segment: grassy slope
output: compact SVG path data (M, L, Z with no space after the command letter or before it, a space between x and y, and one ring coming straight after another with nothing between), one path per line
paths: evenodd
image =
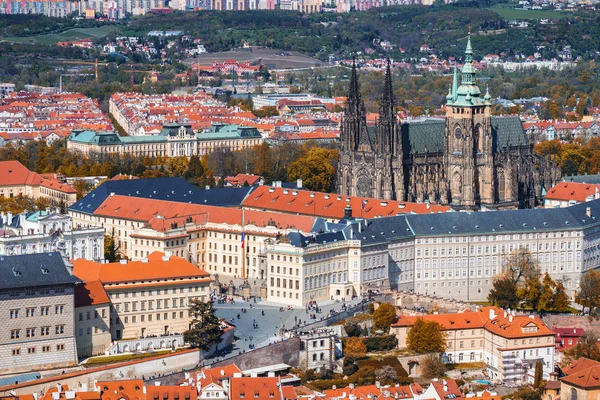
M509 20L518 20L551 19L549 20L558 19L562 19L568 17L569 13L565 12L549 10L529 10L517 9L499 5L495 6L487 9L494 12L495 12L503 18Z
M110 33L119 30L119 27L113 26L101 26L103 27L91 28L78 28L70 29L59 34L49 34L26 37L8 37L0 38L1 40L6 41L20 43L37 43L47 45L55 44L62 41L71 41L86 38L96 38L108 35Z

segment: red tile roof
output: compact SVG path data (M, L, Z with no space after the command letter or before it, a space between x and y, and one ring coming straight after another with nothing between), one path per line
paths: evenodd
M248 210L241 211L241 209L183 203L152 199L137 198L134 203L129 196L114 195L109 197L95 210L94 215L99 215L122 219L148 222L153 229L163 231L171 229L171 222L178 222L179 226L189 217L195 218L199 221L242 226L242 215L246 226L251 225L259 227L274 226L280 229L297 229L303 232L310 232L316 218L307 216L293 215L266 211Z
M393 327L408 327L413 325L418 318L422 318L427 321L435 321L442 325L446 330L483 328L500 336L507 338L519 338L545 336L554 334L538 316L528 316L524 315L512 317L512 322L510 314L504 315L504 310L497 307L481 307L476 311L468 311L460 313L448 314L437 314L421 316L411 316L401 315L398 319L396 323L392 324ZM523 331L528 328L536 328L531 332ZM493 318L490 319L490 310L494 313Z
M421 203L400 202L392 200L381 200L366 198L300 190L260 186L250 193L242 203L243 207L309 215L328 218L339 219L344 218L344 210L348 204L352 207L352 216L368 218L394 216L399 214L414 213L420 214L450 211L448 206L432 205Z
M198 396L195 387L191 386L155 386L147 385L146 388L146 400L197 400Z
M0 164L0 186L29 185L39 185L42 179L37 173L30 171L18 161L2 161Z
M246 183L251 186L257 184L259 181L264 179L262 176L250 174L238 174L235 176L229 176L224 179L224 181L229 183L234 186L238 185L242 186Z
M563 374L568 375L578 374L578 373L591 367L600 366L600 362L583 357L582 357L572 362L568 365L562 368Z
M577 373L572 374L562 378L561 381L569 385L588 390L595 389L600 389L600 365L596 365L588 368Z
M92 280L99 280L104 284L167 279L192 278L197 280L201 279L208 282L211 278L209 273L195 266L181 257L171 256L167 259L163 259L164 253L156 251L148 255L148 261L130 261L125 264L118 262L102 264L87 260L81 259L77 259L73 261L74 269L74 275L85 281Z
M281 391L279 378L275 377L234 377L230 379L229 400L246 400L250 399L271 400L283 400Z
M75 307L83 307L93 305L108 304L110 301L100 281L94 280L96 281L88 281L83 283L76 286L75 293Z
M563 200L561 201L575 200L579 202L583 202L595 199L596 198L600 198L600 185L596 185L576 182L560 182L547 191L545 198L548 200Z

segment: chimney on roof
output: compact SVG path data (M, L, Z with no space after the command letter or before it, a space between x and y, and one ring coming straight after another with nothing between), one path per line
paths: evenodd
M352 208L350 204L347 204L345 208L344 209L344 219L349 220L352 218Z
M225 376L225 371L222 369L220 370L221 376Z
M148 259L146 258L142 258L141 261L143 263L148 263Z
M375 381L375 385L379 390L381 387L380 381Z
M590 217L591 219L592 215L591 207L586 207L586 215L589 219Z
M504 318L508 317L507 316L507 312L505 309L503 314Z
M208 186L207 184L205 187L205 190L209 190L210 188L209 184Z
M303 184L302 179L297 179L296 183L296 187L299 189L302 189L303 185L302 187Z
M490 308L489 313L489 319L492 320L496 317L495 313L493 308Z
M119 260L121 265L122 263L123 265L127 264L127 259L123 259Z
M10 225L12 222L12 212L8 211L10 212L7 212L6 217L6 225Z
M275 375L274 371L269 371L268 373L268 377L275 377Z
M512 324L513 320L513 315L511 314L509 314L509 322L511 322Z
M529 317L530 319L534 320L535 318L533 314L530 314Z
M148 393L145 391L147 390L145 384L142 388L143 394L144 394Z
M336 390L336 385L332 385L332 390Z

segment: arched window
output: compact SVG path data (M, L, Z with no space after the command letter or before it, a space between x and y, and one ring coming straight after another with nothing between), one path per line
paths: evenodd
M574 388L572 388L571 391L571 400L576 400L578 399L577 394L577 390Z

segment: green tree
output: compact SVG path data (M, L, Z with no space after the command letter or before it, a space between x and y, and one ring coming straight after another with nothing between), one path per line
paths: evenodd
M104 258L109 262L113 262L117 261L121 258L120 249L114 233L114 228L110 235L105 235L104 244Z
M391 304L387 303L383 303L373 312L373 331L381 330L384 332L388 332L390 328L391 324L395 322L397 318L397 313L396 308Z
M488 296L488 301L493 304L504 309L516 307L519 301L519 297L517 295L517 286L510 278L502 276L504 277L497 277L493 282L493 286L490 290Z
M219 318L214 315L214 310L212 306L212 302L203 302L197 299L192 299L189 306L189 310L194 319L191 322L190 329L184 332L184 341L193 347L197 347L204 351L210 350L214 346L221 342L222 328Z
M440 353L444 352L447 346L446 339L447 335L440 324L434 321L426 321L422 318L418 318L408 332L406 341L408 349L420 354L433 352Z
M543 368L542 363L541 361L537 361L535 365L534 380L534 381L533 385L534 389L541 389L543 382Z
M184 178L188 180L193 181L193 183L197 182L204 174L204 169L202 164L197 154L190 157L187 169L184 174Z

